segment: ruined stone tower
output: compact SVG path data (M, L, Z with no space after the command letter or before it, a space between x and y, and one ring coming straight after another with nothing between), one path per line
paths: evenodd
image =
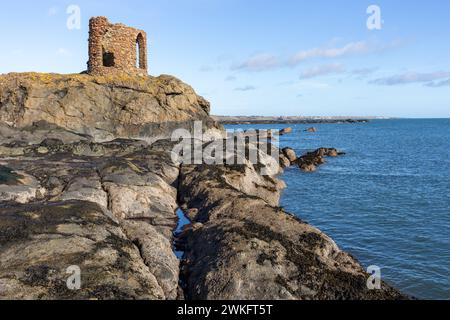
M107 75L121 73L126 73L132 75L148 75L147 64L147 36L144 31L128 27L122 24L112 24L104 17L95 17L90 19L89 28L89 50L88 73L94 75Z

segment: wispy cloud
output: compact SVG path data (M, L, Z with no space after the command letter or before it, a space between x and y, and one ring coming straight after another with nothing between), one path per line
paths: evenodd
M343 65L335 63L336 64L329 64L318 66L308 69L307 69L301 73L300 78L301 79L308 79L315 78L321 76L333 74L339 74L345 72L345 69Z
M362 41L352 42L339 46L333 40L330 44L334 47L315 48L304 50L287 57L281 57L268 53L259 54L251 57L243 62L235 63L231 66L231 70L237 70L255 72L265 71L280 68L294 68L304 61L315 59L333 59L356 55L370 54L375 52L379 52L398 47L404 44L404 42L398 40L387 43L380 43L368 41Z
M446 86L450 86L450 79L446 79L448 80L439 81L435 82L437 81L431 82L426 84L426 86L434 88L442 87Z
M256 90L256 87L255 87L251 85L246 85L248 86L239 87L235 88L235 91L239 91L243 92Z
M213 71L213 67L209 66L201 66L199 69L200 72L209 72Z
M273 55L265 53L266 54L262 54L256 55L241 63L235 64L230 68L233 70L239 70L255 72L264 71L268 70L273 69L279 66L278 59Z
M373 68L365 68L355 69L351 71L351 74L360 77L365 77L370 75L376 72L380 68L375 68L375 67Z
M437 72L425 73L411 72L380 78L370 81L371 84L391 86L415 83L423 83L427 86L432 87L438 87L446 85L448 81L450 81L450 73L449 71L439 71ZM434 82L434 81L445 79L447 80L439 82Z
M238 79L234 76L227 76L225 79L225 81L230 82L237 80Z
M342 57L347 55L368 53L372 50L370 46L367 42L363 41L357 42L352 42L345 45L341 47L333 48L315 48L298 52L290 58L288 63L294 66L306 60L316 58L335 58Z

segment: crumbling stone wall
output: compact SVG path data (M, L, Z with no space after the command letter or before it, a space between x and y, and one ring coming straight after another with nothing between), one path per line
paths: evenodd
M147 54L147 36L144 31L128 27L122 24L112 24L104 17L95 17L90 19L89 28L89 52L88 73L94 75L108 75L120 73L125 73L133 75L148 75Z

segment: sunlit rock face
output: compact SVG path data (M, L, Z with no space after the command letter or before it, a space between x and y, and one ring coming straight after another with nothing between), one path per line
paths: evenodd
M135 138L154 139L169 136L177 128L192 128L192 121L201 121L204 128L219 130L219 126L209 117L210 105L205 99L197 95L190 86L171 76L146 77L122 75L104 76L25 73L26 74L11 74L0 76L0 121L17 128L28 127L40 121L49 123L74 132L92 136L98 141L105 141L117 138Z

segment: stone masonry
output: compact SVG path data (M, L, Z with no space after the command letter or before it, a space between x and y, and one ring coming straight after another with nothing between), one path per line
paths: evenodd
M88 73L92 75L108 75L122 73L145 76L148 74L147 55L147 36L144 31L128 27L123 24L111 24L106 17L95 17L90 19L89 28L89 52Z

